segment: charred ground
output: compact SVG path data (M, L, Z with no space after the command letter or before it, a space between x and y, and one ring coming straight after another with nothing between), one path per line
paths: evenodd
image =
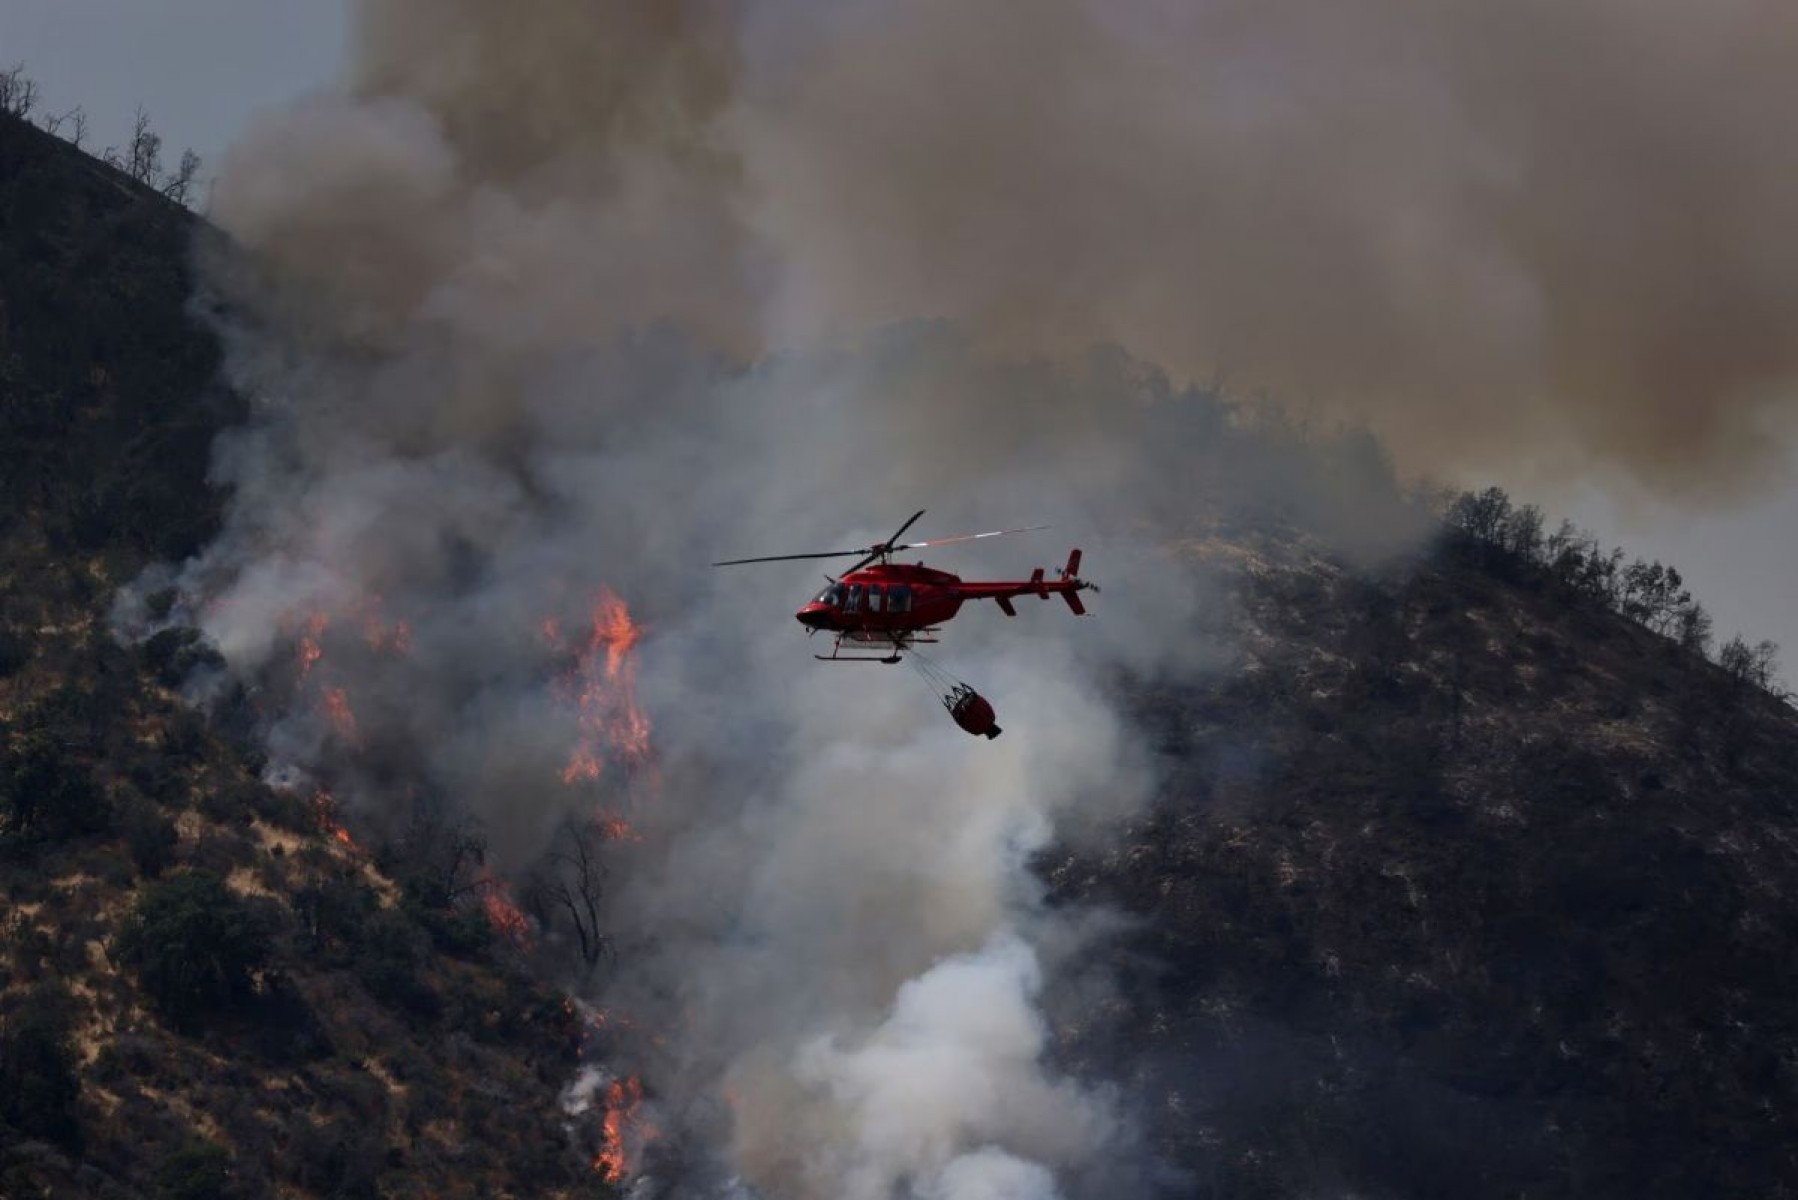
M1785 1195L1798 1188L1793 1121L1798 1022L1791 965L1798 728L1750 647L1713 664L1678 592L1580 544L1571 558L1507 512L1464 507L1433 549L1370 568L1338 551L1327 510L1178 517L1177 555L1231 565L1236 662L1202 681L1120 676L1114 684L1153 739L1168 781L1154 810L1085 850L1046 854L1040 868L1057 903L1105 901L1139 918L1089 964L1102 989L1058 988L1062 1054L1146 1104L1150 1137L1182 1195ZM259 783L263 762L237 726L205 724L176 694L211 653L179 630L127 649L107 629L113 592L151 561L189 555L217 529L221 496L204 482L211 438L245 411L215 380L217 349L190 316L195 222L173 203L17 120L0 119L0 736L6 757L0 804L0 1191L9 1196L530 1195L603 1190L561 1128L555 1094L571 1073L576 1032L557 994L538 987L463 899L472 833L428 813L364 851L342 845L319 810ZM1169 426L1214 436L1230 423L1214 405Z

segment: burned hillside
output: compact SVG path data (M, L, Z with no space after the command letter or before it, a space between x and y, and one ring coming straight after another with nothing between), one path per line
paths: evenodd
M1568 530L1544 539L1534 513L1513 514L1497 490L1462 499L1438 547L1418 562L1375 573L1348 569L1293 537L1266 539L1240 574L1242 658L1208 685L1122 681L1169 771L1161 800L1102 853L1055 853L1040 864L1059 900L1114 903L1137 921L1105 964L1123 980L1094 1011L1074 1013L1070 1053L1086 1064L1131 1063L1160 1145L1198 1195L1773 1196L1798 1190L1793 1094L1798 1084L1798 978L1788 952L1798 931L1798 715L1769 689L1768 649L1731 640L1714 663L1701 654L1706 618L1658 563L1629 567Z

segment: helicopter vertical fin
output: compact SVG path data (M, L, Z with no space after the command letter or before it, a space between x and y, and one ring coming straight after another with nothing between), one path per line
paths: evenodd
M1015 607L1011 603L1010 598L1004 595L997 595L994 598L998 606L1004 614L1011 618L1017 615Z
M1061 593L1068 605L1075 615L1086 615L1086 611L1076 591L1069 590Z
M1061 578L1066 579L1076 578L1080 567L1082 554L1078 548L1071 550L1067 564L1061 572Z

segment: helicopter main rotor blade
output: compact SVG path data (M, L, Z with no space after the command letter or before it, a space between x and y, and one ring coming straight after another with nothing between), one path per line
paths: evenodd
M855 550L774 556L763 556L711 563L715 567L753 563L861 556L857 562L841 574L848 575L879 559L900 551L951 544L1050 528L1046 525L1026 527L931 539L912 543L899 543L898 539L924 515L926 510L918 510L885 542Z
M716 567L750 563L815 559L839 557L849 557L868 553L868 548L847 551L775 556L766 556L716 562L710 564Z
M894 552L905 550L943 545L1040 530L1050 528L1047 524L1037 526L1025 527L930 539L918 542L891 546Z
M908 520L888 539L883 544L884 548L890 550L896 547L897 540L914 524L923 516L926 510L919 510Z

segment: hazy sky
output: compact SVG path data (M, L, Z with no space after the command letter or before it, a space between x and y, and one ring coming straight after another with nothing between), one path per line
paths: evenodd
M89 114L89 148L120 144L128 137L135 109L141 104L164 139L165 160L172 164L189 147L211 165L254 114L332 82L344 59L348 0L0 0L0 65L22 65L41 87L43 111L58 113L80 106Z
M22 64L41 87L43 109L58 113L80 105L89 113L89 146L96 150L123 142L136 107L143 105L165 140L165 159L171 163L189 146L213 165L245 124L260 112L331 83L344 64L348 0L0 0L0 65ZM1567 515L1633 554L1661 558L1681 568L1716 617L1720 633L1773 638L1787 648L1785 678L1798 679L1798 607L1789 600L1798 582L1798 488L1789 481L1777 492L1736 511L1693 514L1655 507L1622 508L1595 488L1582 495L1539 496L1553 516Z

